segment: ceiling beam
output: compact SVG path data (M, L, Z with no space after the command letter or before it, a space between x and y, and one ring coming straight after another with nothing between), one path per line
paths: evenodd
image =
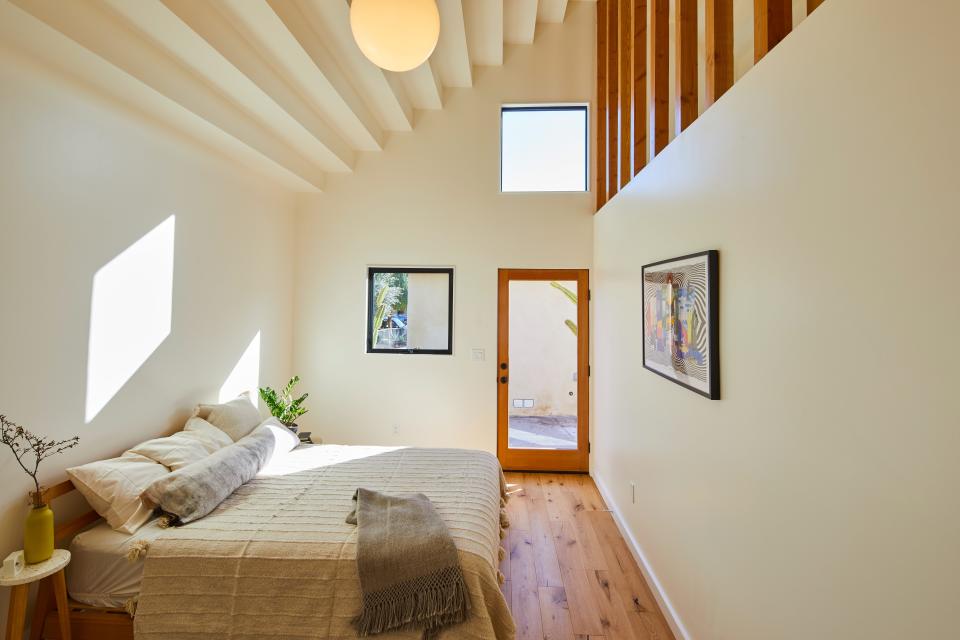
M442 87L438 75L429 60L412 70L394 75L398 76L414 108L433 110L442 109Z
M345 1L323 0L297 0L297 4L307 22L332 54L338 66L352 82L368 107L376 116L384 129L390 131L410 131L413 127L413 107L400 82L391 80L386 73L367 59L354 41L349 22L349 6Z
M539 0L537 12L537 21L541 23L554 23L559 24L564 22L568 2L565 0Z
M504 34L503 30L504 12L503 2L499 2L495 0L463 0L463 8L466 26L467 43L471 61L473 65L500 66L503 62L503 50Z
M309 183L294 172L154 89L47 24L8 2L0 2L0 39L15 54L23 55L23 65L35 63L71 78L82 86L107 97L118 117L145 121L150 127L160 127L170 136L181 137L185 142L243 169L253 177L263 177L290 190L298 192L317 192L319 185Z
M467 42L466 30L461 0L438 0L438 6L440 14L441 28L438 43L434 53L430 58L431 65L437 73L443 85L449 87L472 87L472 71Z
M204 39L313 135L327 150L327 156L324 160L324 168L329 171L346 172L351 170L354 160L354 151L331 125L323 119L304 98L250 43L223 15L215 4L190 0L160 0L174 13Z
M505 43L514 44L533 44L538 13L538 0L503 0L503 35Z
M278 138L274 133L238 106L222 92L211 87L209 83L162 47L143 37L103 3L90 0L75 0L65 3L51 3L40 0L10 0L16 5L97 55L279 164L320 190L324 186L324 173L322 169Z
M294 3L268 2L264 0L222 0L215 4L235 27L288 82L329 123L333 126L352 148L362 150L378 150L382 148L383 130L336 65L332 63L332 56L326 52L317 50L325 48L307 24ZM282 12L289 17L292 13L297 19L285 21L273 4L285 6L293 9ZM306 47L301 40L307 41Z

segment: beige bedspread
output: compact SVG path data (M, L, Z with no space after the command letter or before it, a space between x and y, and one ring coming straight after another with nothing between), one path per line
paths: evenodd
M471 619L443 633L442 638L501 640L515 637L514 625L498 583L497 572L504 487L498 460L490 454L471 450L328 446L301 447L264 469L258 477L239 489L208 516L185 527L170 529L150 545L146 558L142 587L134 623L136 639L203 640L234 638L356 638L351 622L361 608L356 562L356 527L345 523L354 490L360 486L388 493L422 492L428 496L449 528L457 548L472 601ZM407 631L377 635L384 640L420 638L420 631Z

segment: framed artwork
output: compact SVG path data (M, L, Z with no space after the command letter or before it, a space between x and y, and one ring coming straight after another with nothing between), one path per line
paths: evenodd
M643 350L642 361L643 367L688 389L713 400L720 399L718 334L718 251L711 250L644 265L642 269L643 316L642 320Z

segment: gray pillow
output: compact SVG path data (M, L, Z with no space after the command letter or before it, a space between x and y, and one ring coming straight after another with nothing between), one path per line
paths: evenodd
M234 442L249 434L261 423L262 419L258 409L253 403L248 395L244 394L229 402L212 406L206 420L229 435Z
M267 428L257 430L233 444L223 448L198 461L180 468L151 483L140 496L144 503L161 511L170 525L177 526L188 523L203 517L212 511L238 488L253 478L271 457L275 444L275 437Z

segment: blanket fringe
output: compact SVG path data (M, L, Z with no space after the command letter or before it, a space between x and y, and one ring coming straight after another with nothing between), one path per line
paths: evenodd
M498 546L498 559L501 563L505 558L506 554L506 549L501 545L502 546Z
M136 612L138 603L138 596L133 596L124 603L123 608L128 614L131 618L135 617Z
M499 569L497 572L497 580L499 585L503 585L505 581L505 576Z
M509 516L505 508L500 510L500 524L501 528L505 529L510 527L510 521Z
M138 560L146 554L149 548L149 541L141 539L131 544L125 556L127 561L134 562Z
M424 629L424 638L434 638L442 628L463 622L468 618L471 607L470 597L459 566L446 568L431 576L424 576L373 594L365 595L362 612L354 621L359 636L366 636L392 630ZM402 591L402 597L397 598L397 591ZM423 588L425 581L429 583L429 588Z

